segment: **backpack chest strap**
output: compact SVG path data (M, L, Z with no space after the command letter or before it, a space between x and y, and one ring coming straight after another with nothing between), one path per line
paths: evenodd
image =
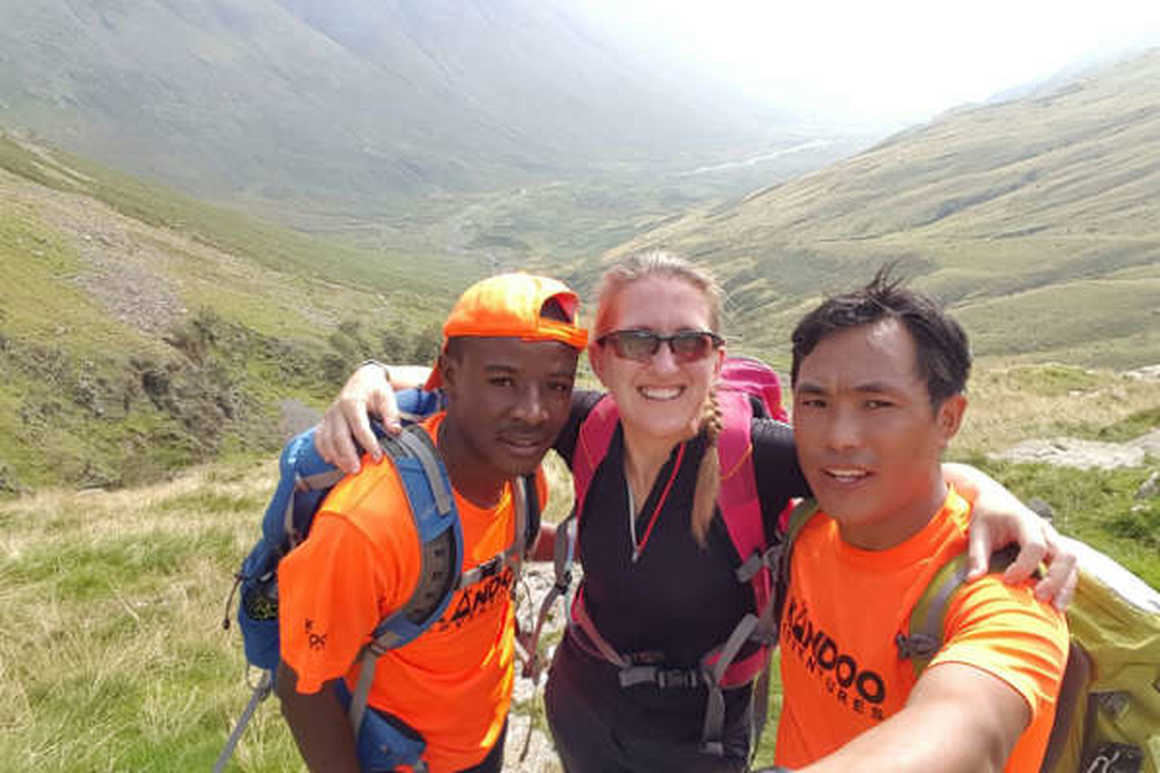
M486 561L461 573L455 586L455 590L461 590L484 581L499 574L508 567L517 568L521 566L521 561L516 557L511 555L507 550L495 555Z
M572 620L568 630L573 642L589 655L618 667L619 684L624 688L650 683L661 689L690 689L704 685L708 689L702 736L702 751L718 756L724 755L725 689L740 687L759 678L768 666L771 636L776 637L776 630L770 633L773 603L767 603L762 615L748 614L737 624L725 642L705 655L697 668L671 668L658 664L641 664L633 656L620 653L599 632L586 610L582 590L577 595L572 606ZM739 658L744 646L756 641L760 646L744 658Z

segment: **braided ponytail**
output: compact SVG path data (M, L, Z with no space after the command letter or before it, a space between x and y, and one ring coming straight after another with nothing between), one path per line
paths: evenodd
M716 508L720 484L720 467L717 442L723 427L723 417L717 398L716 385L708 393L701 425L706 432L708 441L698 469L694 492L691 516L691 532L696 542L704 549L707 545L707 533Z

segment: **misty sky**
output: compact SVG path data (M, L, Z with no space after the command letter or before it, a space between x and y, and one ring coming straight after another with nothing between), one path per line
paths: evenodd
M984 99L995 92L1048 76L1079 60L1160 43L1160 0L1101 0L1079 3L1066 0L878 0L874 2L809 2L777 0L578 0L581 4L631 35L647 35L679 47L684 58L696 57L751 91L825 121L837 118L869 123L906 123L922 120L953 105Z

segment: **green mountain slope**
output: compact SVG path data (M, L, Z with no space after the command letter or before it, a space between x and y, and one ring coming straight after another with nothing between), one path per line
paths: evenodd
M785 355L789 330L803 306L822 292L841 289L868 277L883 260L900 260L905 272L918 277L917 284L948 301L971 330L978 354L1022 354L1117 366L1160 362L1160 90L1160 50L1088 75L1050 93L1003 103L955 110L929 124L904 132L853 158L751 195L735 205L692 214L649 232L613 251L612 256L645 246L664 245L716 266L730 291L734 328L744 348Z
M439 318L465 278L480 275L484 268L462 260L445 275L417 271L431 262L420 255L390 256L327 243L201 203L67 155L0 135L0 261L5 273L0 296L0 492L54 483L85 485L124 484L154 479L184 465L240 450L273 449L285 430L301 423L307 407L328 400L353 363L372 355L428 360L437 348Z
M650 222L678 211L686 201L740 193L782 173L815 167L852 149L851 140L831 135L811 146L823 134L700 75L683 60L644 51L594 25L577 3L558 0L208 0L201 2L80 0L0 1L0 125L34 131L54 145L205 198L229 203L296 226L341 233L369 245L505 256L612 246L639 220ZM800 150L764 164L688 176L690 170L791 148ZM551 226L525 245L511 219L545 219ZM624 190L608 204L589 195L593 187ZM588 227L596 218L615 221L611 236ZM559 184L577 186L560 202Z

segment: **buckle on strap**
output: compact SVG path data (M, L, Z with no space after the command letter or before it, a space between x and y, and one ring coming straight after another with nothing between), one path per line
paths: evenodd
M687 689L699 687L703 683L704 678L698 669L668 669L655 666L630 666L619 671L619 680L622 687L628 687L640 684L654 684L661 689Z
M694 669L657 669L656 678L656 683L661 689L678 688L695 688L701 683L702 679L701 673Z
M783 542L772 546L766 550L762 557L762 560L765 566L769 567L774 582L777 581L780 571L780 566L783 556L785 546Z
M456 582L455 589L459 590L482 581L498 574L508 563L503 555L497 555L473 568L462 572Z
M503 555L497 555L477 567L480 579L491 577L497 574L504 565Z
M916 633L906 637L900 633L895 636L895 641L900 659L905 660L916 659L927 659L933 656L937 651L939 644L935 638L926 634Z
M756 550L735 570L735 576L740 583L750 582L763 568L768 567L773 577L776 578L782 550L782 544L775 544L764 551Z

